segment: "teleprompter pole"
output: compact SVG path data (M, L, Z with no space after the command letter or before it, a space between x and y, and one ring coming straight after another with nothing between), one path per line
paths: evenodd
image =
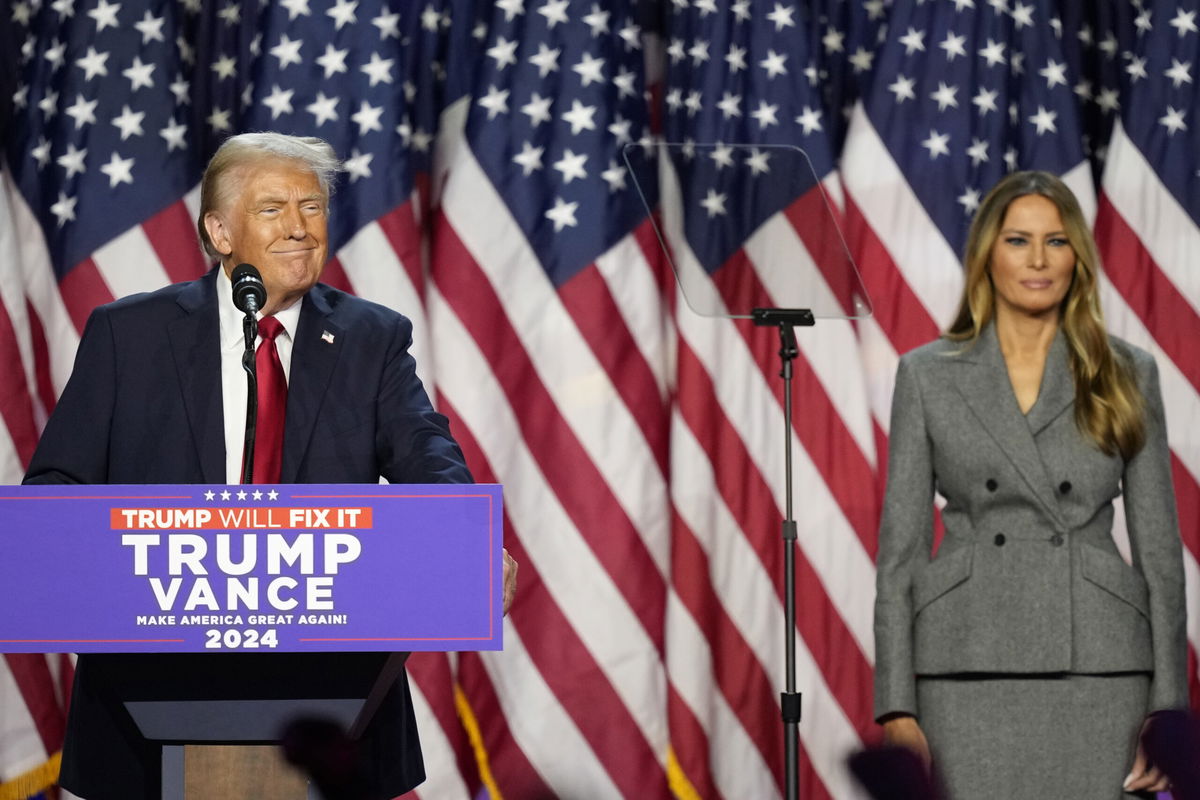
M792 431L793 361L798 354L794 326L814 326L815 320L809 309L793 309L757 308L752 311L752 319L757 326L777 327L780 338L781 377L783 381L785 478L785 516L781 528L784 552L785 644L785 689L781 694L781 710L784 727L785 767L785 796L787 800L799 800L798 728L801 717L801 694L796 691L796 665L795 650L796 628L795 589L795 551L797 536L797 526L793 515L792 466Z

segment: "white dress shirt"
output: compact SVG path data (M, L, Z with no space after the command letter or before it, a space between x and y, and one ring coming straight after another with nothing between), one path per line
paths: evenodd
M243 450L246 423L247 377L241 363L244 346L243 324L244 316L233 303L231 282L224 269L218 269L216 290L218 298L225 450L226 479L229 484L241 483ZM274 315L285 330L274 340L286 379L290 382L290 366L294 336L298 323L302 299ZM261 337L256 337L256 348L262 341Z

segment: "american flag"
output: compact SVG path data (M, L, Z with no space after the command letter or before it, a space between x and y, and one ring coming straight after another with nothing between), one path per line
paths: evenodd
M655 206L662 191L699 204L716 186L702 168L676 177L678 188L629 173L623 151L657 132L711 157L718 142L800 145L812 161L815 179L742 224L723 250L675 237L673 251L709 264L722 302L721 265L754 265L778 247L811 269L821 249L805 221L825 193L842 219L876 312L872 320L824 321L798 336L796 471L803 796L859 797L842 760L874 735L870 718L872 570L891 386L897 355L934 337L954 311L961 280L957 257L973 205L1004 171L1032 166L1064 173L1096 218L1110 273L1104 300L1112 329L1159 355L1188 560L1189 609L1198 609L1200 527L1199 371L1185 344L1200 333L1198 160L1196 1L1079 6L1017 1L679 0L646 10L632 0L435 0L386 4L385 0L16 0L0 11L16 42L0 210L0 479L16 483L68 374L84 319L95 304L204 272L193 230L198 174L220 138L235 131L271 129L325 137L348 162L335 196L327 281L396 308L414 320L417 362L479 480L506 484L506 544L522 565L504 653L414 656L409 662L429 780L415 793L423 798L770 797L782 795L781 437L783 423L774 332L697 316L680 296L633 178ZM0 670L0 782L37 768L58 746L62 719L59 659Z

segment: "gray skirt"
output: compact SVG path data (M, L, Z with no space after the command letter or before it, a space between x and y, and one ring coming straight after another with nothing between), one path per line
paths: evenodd
M917 681L919 720L929 742L935 765L951 800L1118 800L1149 796L1124 793L1121 786L1132 765L1139 731L1147 710L1150 676L1143 673L1102 675L987 675L919 677Z

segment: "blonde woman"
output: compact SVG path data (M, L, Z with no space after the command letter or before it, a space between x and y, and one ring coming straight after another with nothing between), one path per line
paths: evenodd
M888 481L878 555L876 618L876 714L889 741L911 747L940 773L952 800L1041 798L1108 800L1167 788L1167 780L1137 749L1138 732L1150 713L1187 705L1183 560L1156 366L1150 355L1106 333L1098 300L1096 248L1076 200L1062 181L1047 173L1020 171L1004 178L981 204L967 240L965 286L959 315L944 337L901 357L893 400ZM1114 501L1124 502L1133 565L1123 561L1112 536ZM943 496L944 540L932 556L934 492Z

